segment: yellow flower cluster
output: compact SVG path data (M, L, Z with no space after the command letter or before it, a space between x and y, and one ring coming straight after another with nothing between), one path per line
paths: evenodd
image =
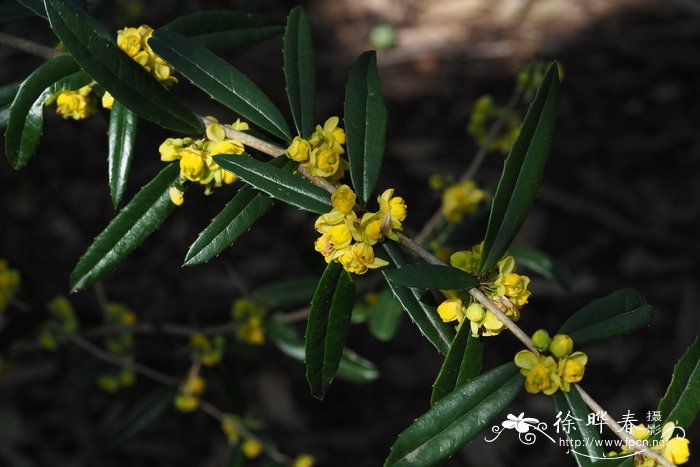
M168 138L159 146L160 159L165 162L179 160L180 170L179 180L169 191L171 201L178 206L184 202L184 194L183 185L189 182L193 182L205 186L205 194L210 195L213 187L219 187L223 184L231 184L238 178L232 173L222 169L214 162L214 156L221 154L243 154L245 149L243 144L236 140L227 138L225 132L225 126L240 131L249 130L248 124L237 120L230 125L223 125L219 123L212 117L206 117L210 122L207 126L205 138L195 140L191 138Z
M78 321L71 303L65 296L58 296L47 303L47 308L49 315L57 321L61 328L57 330L49 323L45 323L42 327L39 338L39 342L41 346L49 350L55 350L60 342L65 338L64 334L74 332L78 329Z
M49 105L56 102L56 112L64 118L71 118L75 120L85 119L97 111L91 85L86 85L77 90L66 90L58 92L45 101L45 105Z
M497 150L505 154L509 152L520 131L520 117L514 112L503 109L496 106L491 96L486 95L481 97L475 102L473 111L467 129L468 133L474 137L478 145L481 146L485 143L490 125L497 119L503 115L504 121L501 132L489 143L489 149L493 150Z
M331 211L318 217L314 227L322 235L315 241L315 249L323 255L327 263L334 261L340 262L346 271L357 274L364 274L367 270L387 266L388 262L375 256L373 246L386 237L398 241L397 232L402 231L402 221L407 217L407 207L402 197L393 197L394 189L388 189L378 197L379 211L366 213L359 217L354 211L356 195L348 185L340 185L332 195L331 202L333 207Z
M111 393L115 393L123 388L131 386L135 383L136 376L133 370L128 368L125 368L118 371L101 375L97 381L99 387L106 392Z
M541 392L547 395L552 395L560 389L564 392L570 392L571 384L580 382L583 378L588 357L585 353L578 351L573 353L573 341L570 336L562 334L555 335L551 340L546 330L538 330L533 337L533 344L542 351L548 350L551 355L541 354L536 356L531 350L523 350L517 353L514 359L515 363L520 369L521 374L526 377L525 384L526 392L534 394Z
M252 301L247 299L238 299L233 303L231 313L232 319L241 323L236 330L236 336L240 341L255 345L260 345L264 344L265 340L264 321L263 321L265 310Z
M451 223L458 223L462 221L465 214L470 214L474 212L478 206L485 198L484 192L480 190L474 181L469 180L460 182L447 188L442 195L442 203L441 210L444 218Z
M104 343L107 350L111 353L122 357L130 361L133 359L132 352L134 344L133 334L129 328L135 325L136 321L136 317L135 313L122 304L116 303L107 303L105 311L105 323L108 325L124 327L124 331L105 338ZM136 376L133 370L129 368L125 368L117 371L112 371L101 375L97 381L98 386L107 392L114 393L123 388L131 386L135 383Z
M339 119L336 115L326 120L323 126L317 125L315 131L308 140L299 136L295 137L286 151L287 157L299 163L313 176L328 178L336 181L343 177L344 170L348 167L346 161L341 158L345 151L342 145L346 142L346 136L344 130L338 127Z
M199 375L197 371L191 371L184 383L180 385L178 393L175 398L175 407L182 412L193 412L199 405L200 397L204 392L206 388L206 381Z
M225 340L223 336L219 335L211 339L207 338L203 333L194 333L191 338L191 343L193 350L193 356L196 361L200 361L205 366L212 367L219 363L223 355L225 344Z
M690 441L684 437L673 435L677 428L674 422L666 422L661 429L661 439L656 443L648 443L647 446L661 455L664 459L673 464L680 465L688 462L690 455L689 447ZM638 440L643 441L648 439L652 431L643 424L632 427L631 434ZM657 467L660 465L657 460L651 457L644 457L642 453L635 461L635 466L640 467ZM630 451L630 446L622 445L622 454L628 454ZM619 454L615 451L608 453L608 457L615 457Z
M509 318L514 322L520 319L520 309L527 303L531 293L528 289L529 277L515 273L515 261L513 257L508 255L504 256L491 271L480 273L478 269L481 261L482 253L482 244L476 246L470 251L460 251L453 253L450 257L450 264L455 267L478 277L482 288L489 299ZM469 321L473 335L493 336L497 335L505 329L505 325L490 311L477 302L465 291L448 290L443 292L447 298L438 307L437 311L444 322L451 322L456 321L460 327L465 318Z
M13 298L16 291L20 285L21 281L19 272L17 270L10 268L6 260L0 258L0 312L2 312L6 309Z

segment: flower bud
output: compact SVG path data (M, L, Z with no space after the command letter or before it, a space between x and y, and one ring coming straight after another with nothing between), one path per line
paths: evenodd
M466 317L471 321L476 322L480 322L484 319L485 315L485 311L482 305L478 303L473 303L466 309Z
M532 340L534 345L537 349L541 351L545 351L549 347L552 340L548 332L544 329L538 329L532 336Z
M564 357L570 354L573 350L573 341L568 335L562 334L556 334L553 338L549 346L549 350L552 354L558 358Z

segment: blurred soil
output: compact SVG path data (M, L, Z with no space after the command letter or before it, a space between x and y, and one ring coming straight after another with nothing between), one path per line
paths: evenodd
M395 187L411 209L407 224L417 231L439 205L426 182L432 173L460 175L477 149L465 130L474 100L487 92L503 105L509 98L518 66L531 60L559 60L565 72L559 122L544 185L517 242L548 252L571 269L573 287L569 292L531 273L533 296L520 321L524 329L557 328L574 310L619 288L639 289L657 311L651 328L585 348L590 357L585 387L615 417L634 411L640 420L655 407L669 381L673 363L698 334L700 202L700 139L700 12L693 1L610 0L432 0L306 1L313 26L318 66L318 119L341 113L346 73L356 55L371 47L368 37L374 26L390 24L398 34L395 48L379 52L378 61L390 117L387 150L379 189ZM219 407L256 416L284 453L311 452L326 466L380 465L397 434L428 408L431 387L441 359L406 318L396 339L386 344L374 339L363 324L352 329L348 346L377 364L382 377L363 386L337 380L322 404L309 396L302 367L267 347L259 351L232 348L224 366L235 385L226 387L213 376L208 398ZM114 427L155 385L140 377L137 386L115 396L104 395L92 382L96 363L81 350L70 346L52 355L40 351L22 352L0 376L0 457L13 466L220 466L227 449L215 423L204 414L183 415L170 411L138 437L112 450L109 446ZM180 268L187 247L233 194L233 188L221 189L207 199L195 188L162 228L102 282L108 298L134 308L141 322L205 325L227 321L231 300L273 280L321 274L323 264L313 250L312 217L279 205L220 258L195 268ZM69 273L88 245L114 215L106 184L106 121L104 113L83 122L64 121L46 111L45 133L34 160L19 173L0 163L0 188L4 196L8 223L0 251L23 275L22 300L35 307L66 291ZM138 8L139 2L90 2L90 9L111 29L143 23L161 25L177 12L236 6L282 18L293 4L280 1L198 2L158 0ZM474 442L445 464L484 466L575 465L560 447L541 444L530 448L505 435L495 443ZM229 56L279 105L285 105L278 38ZM181 375L187 370L186 342L154 335L137 340L137 359L168 374ZM127 200L162 167L156 148L169 134L143 121ZM2 83L20 79L39 64L39 60L1 47ZM215 115L226 121L236 118L185 83L174 88L198 113ZM487 342L485 369L507 361L520 348L512 337L505 335ZM544 397L518 397L510 411L554 422L549 400ZM93 290L72 296L84 328L99 326L101 317ZM52 40L43 21L27 20L1 29L50 44ZM493 153L476 179L486 187L495 187L503 157ZM460 231L458 246L468 247L483 237L485 218ZM692 444L700 440L697 428L689 434Z

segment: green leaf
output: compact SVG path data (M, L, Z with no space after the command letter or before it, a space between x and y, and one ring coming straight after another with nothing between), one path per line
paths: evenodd
M108 131L108 142L109 152L108 156L110 192L113 204L115 208L119 205L123 196L126 186L130 170L131 162L134 152L136 132L137 130L137 119L136 115L119 102L115 100L110 115Z
M289 14L285 30L283 51L284 59L284 69L287 95L298 134L307 139L314 130L315 110L315 68L310 26L306 15L302 7L297 6Z
M562 391L555 393L553 397L556 410L564 414L570 413L574 420L570 430L566 431L567 437L571 440L571 446L581 446L578 448L571 447L570 449L579 467L586 467L591 466L599 459L603 458L605 453L600 445L596 446L596 442L600 442L600 432L595 424L589 424L587 418L590 411L578 392L575 386L572 386L571 391L567 393Z
M673 421L679 426L687 430L692 424L700 410L700 365L700 341L697 337L693 343L675 365L671 381L665 395L661 400L657 410L661 412L664 422Z
M221 52L234 49L246 45L257 43L281 34L283 28L276 19L266 16L235 11L219 10L212 10L195 13L177 18L162 28L188 37L214 52Z
M306 376L313 396L322 400L336 374L340 361L349 329L355 294L355 287L351 277L338 262L330 262L320 280L312 301L305 337L305 352Z
M169 188L179 177L180 170L178 164L171 164L166 167L150 182L141 189L136 195L95 239L84 255L80 259L70 276L70 290L75 292L97 281L118 264L153 232L155 231L176 206L171 202L168 192Z
M449 266L426 264L413 264L404 266L398 269L385 271L385 276L391 281L398 285L417 288L451 290L468 289L478 285L478 280L473 276L459 269Z
M559 103L560 87L557 64L553 63L549 68L525 117L519 134L506 160L504 169L494 197L484 242L480 271L490 270L501 258L510 246L526 217L529 209L533 202L542 177L554 131Z
M304 305L310 304L318 282L318 278L308 277L288 280L263 286L252 292L251 298L259 302L267 308L277 308Z
M272 342L285 354L298 361L304 362L305 356L304 343L302 339L294 329L290 326L272 319L267 321L266 326L267 334ZM379 373L373 363L359 356L354 352L346 348L343 352L340 363L338 368L337 377L344 380L359 383L365 383L378 379Z
M184 266L190 266L204 263L217 256L225 249L234 243L237 238L248 230L272 207L273 203L270 198L249 186L244 186L224 208L198 236L195 242L190 246L185 259ZM287 167L293 165L293 161L283 157L272 159L269 163L276 167Z
M134 113L165 128L189 134L201 133L201 125L196 116L143 68L119 48L114 41L106 38L106 32L88 13L62 0L46 0L45 4L52 29L81 68L86 72L117 100Z
M7 126L8 120L9 120L10 110L9 106L5 106L5 107L0 108L0 130L4 130Z
M508 363L470 380L431 407L429 411L417 418L415 422L398 437L384 466L434 465L448 457L474 438L512 401L521 390L524 380L513 363Z
M248 156L234 155L217 155L214 159L219 166L234 173L248 184L274 198L301 209L318 214L326 213L331 210L330 194L306 180L285 170L261 162Z
M196 86L204 91L217 101L231 109L269 133L288 142L291 138L287 124L282 114L269 99L250 79L227 62L210 51L204 46L193 40L168 30L161 29L155 32L149 42L154 51Z
M452 343L438 375L433 385L433 389L431 397L431 405L433 405L470 379L478 375L481 370L483 355L483 343L480 338L472 336L470 327L467 321L460 328L455 337Z
M17 94L17 93L22 82L18 80L18 82L11 83L6 85L0 86L0 106L3 107L11 104Z
M509 252L515 259L517 263L541 275L549 280L557 283L566 290L571 290L571 276L570 272L564 264L541 251L519 245L511 245Z
M644 298L637 291L630 289L623 289L614 292L607 296L596 300L574 313L559 329L558 333L570 335L576 345L580 345L586 343L627 333L648 325L653 316L653 311Z
M132 408L129 412L117 425L109 437L110 443L110 447L115 448L121 445L128 440L133 438L154 424L171 406L175 391L169 387L159 387L146 396L136 405Z
M355 62L350 71L346 88L344 111L344 119L347 138L347 150L352 181L357 194L365 203L371 196L378 178L381 167L385 143L387 120L387 112L381 92L381 88L376 63L376 53L371 50L362 54Z
M379 293L375 304L370 307L369 330L377 339L384 341L388 341L392 339L396 333L402 315L403 309L400 302L395 298L391 290L385 289Z
M5 136L5 152L8 160L15 170L25 166L35 151L41 135L43 124L43 108L44 102L49 95L49 88L59 80L78 71L79 67L74 60L67 56L59 56L42 64L22 82L11 105Z
M387 271L382 271L388 284L394 295L401 304L419 330L428 340L441 354L446 355L454 337L454 332L451 327L442 321L437 312L435 307L427 305L420 300L422 294L418 289L405 287L395 284L388 279L386 275ZM399 247L391 242L384 242L382 246L389 256L391 260L397 268L405 267L407 263L399 249Z

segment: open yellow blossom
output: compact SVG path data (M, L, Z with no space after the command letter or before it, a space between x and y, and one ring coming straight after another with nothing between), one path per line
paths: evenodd
M667 460L677 465L683 464L688 461L690 456L689 447L690 442L686 438L677 436L672 437L676 427L674 422L667 422L662 429L662 439L664 442L661 449L661 455Z
M308 169L311 176L328 177L334 174L338 170L340 162L340 155L336 152L330 149L323 149L319 148L314 150L310 153Z
M441 209L443 216L448 222L455 223L461 222L466 214L473 213L481 202L485 199L484 192L479 189L472 180L460 182L449 187L443 192Z
M309 155L311 150L311 146L309 142L298 136L293 139L293 140L290 146L286 149L286 156L295 161L300 163L305 162L309 159Z
M558 365L558 374L561 379L561 389L565 392L570 392L570 383L577 383L581 381L584 375L586 365L588 358L586 354L582 352L575 352L567 357L561 358Z
M243 443L242 448L243 453L246 458L253 459L259 457L263 451L263 447L261 443L256 440L247 440Z
M62 91L57 95L56 100L57 107L56 112L65 118L70 118L77 120L86 118L93 114L96 110L91 93L92 89L88 84L77 90L70 90Z
M461 299L456 298L454 299L449 299L444 301L438 306L437 311L443 322L447 323L455 321L461 321L466 312Z
M340 185L332 195L331 197L331 201L333 208L345 214L350 213L354 208L356 200L356 195L350 187L346 185Z
M360 275L365 273L369 269L376 269L388 265L388 262L380 258L375 257L372 246L362 242L358 242L350 247L344 249L339 257L340 262L346 271Z
M520 373L526 377L525 384L525 388L528 393L536 394L542 392L548 395L554 394L559 388L559 377L557 373L557 364L553 357L541 355L537 356L529 350L524 350L517 353L514 360L516 365L521 369Z
M364 214L360 223L360 228L358 241L362 241L371 245L374 245L383 238L382 224L383 218L377 213L367 213Z
M352 233L346 224L339 224L331 228L318 239L315 244L315 249L323 255L327 262L329 262L335 258L335 254L337 251L349 246L352 240Z
M160 57L155 54L148 42L154 31L152 28L146 25L142 25L137 28L126 28L122 29L117 32L117 44L122 50L160 82L167 85L178 81L173 75L174 69Z
M180 153L181 156L180 163L181 174L187 179L191 181L198 181L204 175L205 165L204 155L201 150L190 147L181 150Z
M402 197L393 197L394 189L387 189L377 198L379 205L379 212L382 217L382 232L389 238L396 241L398 237L395 232L402 231L402 221L407 217L407 207Z
M103 108L110 109L110 110L113 108L114 100L113 96L108 92L105 91L105 92L102 97L101 101Z

